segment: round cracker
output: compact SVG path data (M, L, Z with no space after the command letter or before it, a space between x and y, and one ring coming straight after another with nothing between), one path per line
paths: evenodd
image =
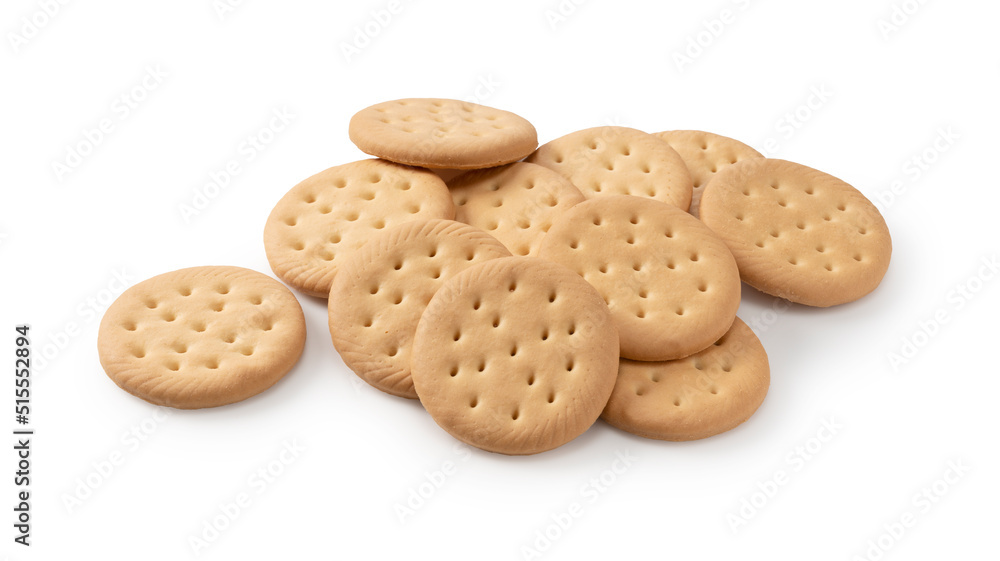
M421 315L435 292L450 278L469 267L488 259L511 256L506 248L498 241L479 229L453 221L435 219L411 221L381 232L343 261L332 288L329 301L329 324L332 340L348 367L369 384L389 394L409 398L417 398L410 373L412 339Z
M617 376L618 336L606 305L594 289L571 271L548 261L527 257L509 257L488 261L470 268L448 281L435 295L420 320L413 345L412 376L420 400L437 423L457 439L485 450L506 454L532 454L556 448L584 432L596 420L607 401Z
M357 161L325 170L303 181L291 189L274 207L265 225L264 242L268 260L276 275L294 288L312 296L327 297L339 263L345 254L357 249L372 235L388 227L419 218L454 219L455 208L444 181L429 171L375 159Z
M684 359L660 362L621 361L616 386L602 415L604 420L615 427L643 437L674 441L686 441L709 437L729 430L743 423L759 408L767 393L770 381L770 373L767 355L758 338L746 324L737 318L728 332L713 345L698 353Z
M575 186L556 172L539 165L521 162L517 162L501 167L467 172L447 183L456 205L456 219L487 231L505 245L515 255L536 256L542 239L551 226L552 220L567 209L584 200L583 196Z
M182 409L213 407L241 401L269 388L287 373L297 361L303 349L306 335L304 317L299 303L286 287L268 276L245 268L212 266L189 268L158 275L130 287L110 305L101 322L98 335L98 349L101 364L109 377L124 390L151 403Z
M751 159L734 164L720 171L706 188L701 205L701 219L727 243L735 257L744 281L763 292L805 305L825 307L853 301L869 293L878 286L888 267L891 254L891 240L887 225L876 207L855 188L833 176L799 164L775 159Z
M549 142L538 148L526 161L545 166L559 173L570 181L588 198L600 195L630 195L655 199L685 210L689 208L692 191L692 180L684 161L667 143L657 137L635 129L616 126L602 126L574 132Z
M635 360L658 361L684 357L707 348L730 328L740 301L740 280L735 261L724 243L707 227L691 215L673 206L632 196L608 196L588 200L568 210L557 219L543 241L539 256L559 263L577 272L598 290L610 308L621 337L621 356Z
M363 152L391 161L428 168L475 169L497 166L522 159L537 147L537 134L533 126L525 119L513 113L469 102L447 99L425 98L411 98L380 103L363 109L352 117L349 127L350 138Z
M681 156L691 175L693 183L692 201L688 210L692 215L697 216L700 201L704 188L715 173L727 166L746 159L763 158L761 154L751 147L737 140L708 132L693 130L674 130L654 134L659 138L665 141Z

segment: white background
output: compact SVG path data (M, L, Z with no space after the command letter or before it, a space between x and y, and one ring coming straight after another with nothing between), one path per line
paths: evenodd
M46 18L41 0L12 0L2 3L0 170L0 338L12 363L15 324L30 322L35 355L51 357L33 373L32 547L13 544L13 440L0 455L1 554L13 559L182 559L196 556L191 543L243 491L251 503L198 553L204 559L532 558L526 546L551 559L677 558L942 559L995 557L1000 498L996 347L1000 276L980 266L998 253L996 158L1000 77L996 2L916 0L633 2L511 1L496 3L406 1L385 24L388 0L328 3L248 1L221 15L211 0L171 2L71 2ZM786 307L745 287L740 316L754 327L770 355L773 385L763 406L747 424L721 436L684 444L644 440L599 424L573 442L551 453L513 458L461 448L414 402L393 398L356 381L329 343L324 301L300 296L310 333L298 366L272 390L238 405L169 415L119 390L103 373L96 354L97 321L123 272L132 283L179 267L215 264L239 265L270 273L260 237L269 210L288 188L316 171L363 157L346 136L350 115L375 102L414 95L475 99L529 118L543 142L581 128L616 122L649 131L695 128L733 136L770 154L831 172L878 201L893 234L893 262L879 290L859 302L826 310ZM234 158L241 170L192 217L180 211ZM87 156L67 171L53 168L82 143ZM271 141L251 159L241 147L252 134ZM2 425L14 429L12 391L5 389ZM104 118L112 128L88 149L86 137ZM414 493L429 495L402 519L397 511ZM293 440L301 450L289 465L274 463ZM283 471L262 489L257 469ZM283 110L295 115L285 127L270 116ZM425 483L451 464L439 488ZM141 86L149 68L166 74ZM555 525L577 502L579 516ZM345 57L344 44L358 44L360 53ZM831 438L823 423L839 426Z

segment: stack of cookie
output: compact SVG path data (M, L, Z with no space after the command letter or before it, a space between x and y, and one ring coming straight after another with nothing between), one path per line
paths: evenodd
M611 125L574 132L539 147L534 126L516 114L471 103L442 99L403 99L370 106L351 118L349 136L361 150L376 157L327 169L294 186L272 210L264 230L265 251L274 272L298 292L328 298L330 334L345 363L368 384L395 396L419 399L439 426L463 442L501 454L531 454L553 449L580 435L600 417L621 430L660 440L691 440L718 434L747 420L763 402L771 380L767 356L755 334L737 317L742 281L766 293L811 306L829 306L857 300L877 287L888 266L891 244L884 220L863 194L834 177L791 162L768 159L739 141L700 131L672 131L654 134Z

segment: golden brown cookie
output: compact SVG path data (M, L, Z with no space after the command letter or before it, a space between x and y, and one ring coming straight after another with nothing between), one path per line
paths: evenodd
M183 409L214 407L240 401L266 390L286 374L297 361L304 347L306 332L301 307L290 291L274 279L257 272L237 267L195 267L162 274L139 283L125 291L108 309L101 322L98 337L98 348L101 364L110 378L124 390L151 403Z
M309 295L327 298L339 263L344 255L360 247L373 235L384 229L413 219L430 218L453 219L455 210L451 197L444 182L430 171L401 165L382 160L362 160L325 170L303 181L291 189L274 207L265 225L264 240L267 257L275 274L291 286Z
M713 175L726 166L746 159L763 158L761 154L749 146L734 139L712 133L694 130L674 130L654 134L659 138L667 142L683 159L692 177L693 185L692 199L689 211L693 216L698 216L698 209L702 192Z
M617 376L618 336L606 305L594 289L571 271L551 262L529 257L507 257L478 264L453 277L435 295L420 320L413 345L412 376L419 399L437 423L457 439L485 450L506 454L532 454L556 448L584 432L596 420L607 401Z
M877 287L888 268L891 252L891 239L886 223L874 205L852 186L828 174L791 162L773 159L750 159L728 166L715 175L704 191L699 217L727 243L736 259L743 280L763 292L806 305L824 307L850 302L867 294Z
M456 205L456 220L475 226L488 232L499 240L515 255L536 256L542 238L551 226L552 220L567 209L585 199L575 186L556 172L542 166L521 162L517 162L505 166L467 172L448 183Z
M539 147L526 161L550 168L567 178L588 198L600 195L630 195L655 199L685 210L689 208L692 192L692 180L684 161L667 143L654 136L632 128L613 126L605 126L581 130L556 139Z
M714 344L701 352L683 359L661 362L640 362L622 359L614 391L602 415L604 420L618 428L643 437L674 441L685 441L709 437L732 429L747 420L761 405L769 389L770 373L766 352L751 329L737 317L728 332Z
M391 161L428 168L475 169L497 166L522 159L537 147L537 135L533 126L526 120L513 113L469 102L448 99L412 98L380 103L361 110L350 120L349 137L363 152Z
M576 272L597 289L609 306L621 337L621 356L635 360L660 361L684 357L697 352L712 344L730 328L740 302L740 280L735 261L724 243L700 221L677 207L633 196L609 196L595 198L576 205L558 218L543 240L539 256L559 263Z
M366 244L343 260L331 291L329 302L329 325L333 343L348 366L369 384L387 393L408 398L417 398L410 374L411 342L420 317L434 293L450 278L469 267L488 259L511 256L506 248L498 241L479 229L453 221L432 219L411 221L378 233Z

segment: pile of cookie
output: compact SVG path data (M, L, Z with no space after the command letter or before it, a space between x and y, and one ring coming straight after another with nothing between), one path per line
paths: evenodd
M276 204L263 229L266 255L277 277L301 293L328 298L330 335L345 364L367 383L394 396L419 399L438 425L464 443L502 454L532 454L556 448L581 434L600 417L615 427L641 436L666 440L694 440L727 431L749 418L763 401L771 381L767 356L755 334L736 316L743 281L763 292L810 306L831 306L856 300L875 289L886 271L892 249L888 230L878 211L860 192L837 178L795 163L767 158L737 140L699 131L644 132L616 125L580 130L539 146L533 125L513 113L467 102L443 99L405 99L372 105L350 119L349 137L362 151L376 157L327 169L297 184ZM199 268L162 275L129 289L104 316L99 344L105 370L121 387L152 402L180 407L204 407L237 401L269 387L295 364L305 339L301 310L286 288L261 274L234 268Z

